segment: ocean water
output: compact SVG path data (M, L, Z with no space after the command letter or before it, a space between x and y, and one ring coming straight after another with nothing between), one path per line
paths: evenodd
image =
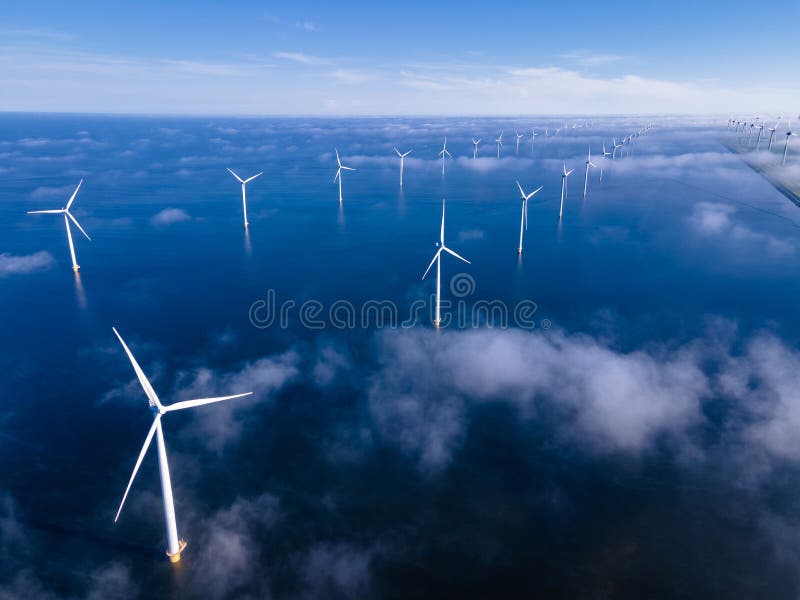
M552 137L565 119L389 118L350 119L125 117L8 114L0 116L0 341L0 589L11 597L493 597L795 597L800 589L800 508L797 504L800 416L797 299L800 295L798 208L726 148L725 121L687 117L598 118ZM253 397L166 415L164 425L180 534L189 544L178 567L164 559L165 537L155 452L146 457L118 523L113 518L151 419L144 394L111 328L116 325L164 402L251 390ZM421 279L438 242L443 197L446 201L446 244L472 263L443 256L441 281L447 326L437 331L430 324L435 278ZM72 210L92 241L73 229L80 276L72 274L62 218L25 211L61 208L81 178L83 183ZM521 202L515 180L528 191L544 186L530 202L523 254L517 255ZM610 160L599 149L650 122L654 127ZM249 231L243 229L240 187L225 167L245 176L265 172L248 185ZM334 147L354 172L344 172L344 202L339 206ZM572 168L563 219L558 220L562 165ZM596 165L583 198L584 164L589 145ZM395 147L408 151L402 191ZM436 159L445 135L453 160ZM505 131L500 161L492 140ZM478 160L472 160L472 137L481 137ZM381 318L363 307L381 301ZM514 129L526 132L516 153Z

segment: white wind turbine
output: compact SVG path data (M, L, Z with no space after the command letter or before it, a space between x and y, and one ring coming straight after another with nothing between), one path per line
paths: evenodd
M589 147L587 160L586 161L585 181L584 186L584 199L587 195L588 189L588 176L590 167L598 168L591 160L591 148Z
M241 184L243 208L244 227L246 228L250 225L247 219L246 192L246 184L251 181L263 174L263 171L243 181L232 169L228 168L227 169Z
M770 134L768 145L768 151L771 151L771 148L777 128L780 121L780 117L779 115L778 119L773 127L769 128Z
M473 137L472 142L474 146L473 153L473 159L477 159L478 148L478 144L479 144L481 140L480 138L476 139L474 138Z
M793 136L799 135L791 131L787 131L786 134L786 142L784 151L783 156L782 165L785 165L787 156L789 140Z
M533 151L535 143L535 139L539 134L536 133L534 128L531 131L532 135L531 139L532 145L532 151Z
M445 157L448 156L452 159L453 157L449 152L446 147L447 138L445 136L444 141L443 148L438 155L442 157L442 177L445 173Z
M515 131L516 139L516 145L515 156L518 156L520 140L521 140L523 136L524 135L518 132L520 131Z
M607 151L603 140L602 144L603 156L603 160L601 163L600 170L600 174L599 181L602 182L603 178L605 160L607 156L611 156L612 152Z
M624 145L622 144L617 144L615 138L612 138L612 143L613 147L612 158L615 158L616 153L617 149L622 147Z
M80 267L77 263L69 220L71 220L87 239L91 241L91 239L75 218L69 211L69 209L73 203L82 184L82 178L63 209L50 210L28 211L28 214L63 214L72 263L73 271L77 273Z
M562 170L562 180L561 197L559 215L559 219L561 219L563 215L563 205L566 194L567 196L568 186L567 179L570 174L575 170L573 169L567 171L564 163Z
M404 162L404 158L414 151L410 150L405 153L401 153L395 146L394 150L400 159L400 187L403 188L403 178Z
M502 129L499 136L495 141L497 144L497 157L499 160L500 156L500 151L502 144L502 136L503 134Z
M764 128L764 124L763 123L757 126L758 130L758 133L756 143L756 151L758 151L760 147L760 140Z
M468 260L459 255L452 250L445 246L444 238L445 226L445 201L443 198L443 205L441 226L440 235L440 242L438 245L438 249L428 267L422 277L423 281L435 262L437 266L436 295L436 301L434 325L437 329L441 324L440 312L441 273L441 254L443 250L468 264L472 264Z
M149 381L124 341L116 329L112 328L123 347L133 367L139 381L147 397L150 409L154 414L154 419L138 457L115 518L115 523L118 519L138 470L155 434L157 442L157 452L162 492L163 507L166 526L167 542L167 549L166 553L172 563L179 562L181 553L186 546L186 542L178 537L172 489L161 422L161 418L166 413L246 396L251 395L252 392L227 396L176 402L166 406L162 405Z
M521 195L522 203L522 207L520 227L520 232L518 254L522 254L523 240L523 224L525 230L527 230L528 220L528 201L536 194L544 188L541 186L537 189L529 194L526 195L519 181L516 181Z
M340 206L342 203L342 170L353 171L357 169L352 168L342 165L337 149L335 149L338 167L336 174L334 178L334 184L338 179L339 189L339 198Z

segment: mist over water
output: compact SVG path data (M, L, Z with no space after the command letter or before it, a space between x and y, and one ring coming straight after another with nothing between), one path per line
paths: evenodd
M725 120L645 117L591 119L569 118L268 119L2 115L0 119L0 345L0 594L13 598L102 597L572 597L795 597L799 591L800 533L797 507L800 411L798 208L726 148ZM151 420L145 396L110 327L117 326L164 402L253 390L254 396L165 416L164 427L180 534L189 544L177 569L168 563L155 453L146 456L118 524L112 520ZM447 200L446 243L473 264L442 258L442 297L453 324L436 332L430 322L434 278L421 279L438 242L443 197ZM370 301L387 301L397 308L398 326L337 326L331 308L344 301L357 310ZM93 241L74 235L80 277L72 274L62 218L25 211L62 208L80 178L85 181L71 210ZM474 306L491 302L503 307L533 306L524 324L489 322ZM270 295L288 311L285 323L252 323L253 306ZM526 191L545 186L530 202L523 254L518 256L520 202L517 179ZM611 160L600 149L651 122L658 124ZM247 187L249 232L242 227L241 187L225 167L244 177L265 171ZM344 172L344 203L339 207L334 147L353 172ZM562 221L558 222L562 164L573 169ZM589 145L595 164L584 199L584 163ZM407 151L402 191L395 148ZM458 327L459 309L483 317ZM445 134L453 160L437 160ZM303 303L320 306L311 327ZM504 130L500 161L493 140ZM514 129L525 133L516 156ZM473 161L472 137L483 139Z

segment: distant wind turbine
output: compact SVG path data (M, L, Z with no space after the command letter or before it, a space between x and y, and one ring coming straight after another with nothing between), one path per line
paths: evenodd
M73 271L77 273L80 267L77 263L69 221L71 220L87 239L91 241L91 239L75 218L69 211L82 184L82 178L63 209L51 210L28 211L28 214L63 214L64 218Z
M563 206L564 200L568 190L567 177L575 170L573 169L567 171L564 163L562 171L562 180L561 197L559 215L559 219L561 219L563 215Z
M612 155L612 159L615 158L617 149L622 148L623 144L617 144L615 138L612 138L613 150Z
M400 159L400 188L404 187L403 186L403 178L404 162L404 158L414 151L413 149L406 152L407 153L401 153L395 146L394 150Z
M478 148L478 144L479 144L481 140L480 138L476 139L474 138L473 137L472 142L474 146L473 153L473 159L477 159Z
M535 139L539 134L536 133L535 129L532 129L531 132L532 152L533 151L535 143Z
M352 168L342 165L337 149L335 149L338 167L336 174L334 178L334 184L338 179L339 193L339 198L340 206L342 203L342 170L350 171L354 171L357 169Z
M517 180L517 184L521 195L522 205L518 254L522 254L523 244L523 224L525 230L527 230L528 220L528 201L536 194L544 188L541 186L537 189L529 194L526 195L520 183Z
M118 520L126 499L138 470L155 434L157 442L157 452L162 492L162 497L167 537L167 549L166 553L172 563L178 563L181 553L186 546L186 542L178 537L171 482L161 422L162 416L166 413L232 399L250 395L252 392L221 397L182 401L165 406L160 401L150 383L126 344L116 329L112 328L120 342L132 365L139 381L148 399L150 409L154 414L154 418L136 462L114 521Z
M524 135L518 132L520 131L515 131L516 139L516 145L515 156L518 156L520 140L521 140L523 136Z
M447 139L445 136L444 141L443 148L438 155L442 157L442 177L445 173L445 157L448 156L452 159L452 156L446 148Z
M495 140L497 144L497 157L499 160L500 156L500 151L502 144L502 137L503 133L501 129L501 131L499 137Z
M585 179L584 188L584 199L587 195L588 191L588 176L590 167L596 168L596 166L591 160L591 148L589 147L587 160L586 161Z
M756 151L758 151L760 146L760 137L761 137L764 126L765 125L761 124L757 126L758 130L758 133L756 143Z
M444 238L445 228L445 201L443 198L443 205L441 226L440 233L440 242L438 245L438 249L428 267L422 277L423 281L435 262L437 266L436 295L436 301L434 325L438 329L441 323L440 312L441 273L441 255L443 251L448 253L468 264L472 264L468 260L459 255L452 250L445 246Z
M780 121L780 117L779 115L778 119L773 127L769 128L770 134L768 145L768 151L771 151L771 148L777 128Z
M785 165L787 156L788 148L789 141L792 136L799 135L797 134L796 134L791 131L787 131L786 134L786 142L783 157L782 165Z
M229 168L226 169L241 183L242 198L243 206L243 212L244 226L246 229L249 225L247 218L246 193L246 184L251 181L260 176L264 172L259 172L259 173L243 181L234 171Z

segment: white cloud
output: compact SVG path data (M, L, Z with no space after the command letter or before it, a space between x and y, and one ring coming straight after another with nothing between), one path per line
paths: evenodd
M3 277L16 274L25 274L48 269L54 264L54 260L51 254L45 251L39 251L33 254L17 256L6 253L0 254L0 277Z
M174 208L167 208L154 215L149 221L155 226L165 226L181 222L190 221L192 218L187 212L182 209Z
M282 52L276 52L272 55L276 58L309 65L326 65L331 64L329 60L315 56L297 52Z

